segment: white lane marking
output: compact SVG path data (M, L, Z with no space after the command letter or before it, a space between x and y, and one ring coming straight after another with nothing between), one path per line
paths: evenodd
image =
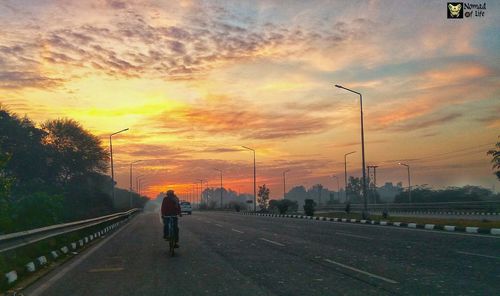
M277 242L263 238L261 238L259 239L270 243L271 243L275 245L281 246L285 246L285 245L278 242Z
M232 229L232 231L243 234L244 232L236 229Z
M65 275L71 270L84 261L88 257L98 250L105 244L115 236L133 224L131 223L127 223L122 227L100 242L96 246L91 246L89 250L85 253L80 256L75 258L76 260L72 262L68 265L60 270L59 271L55 270L57 273L49 279L44 283L31 292L30 295L35 296L41 295L44 291Z
M223 227L223 226L219 224L214 224L219 227Z
M390 279L380 276L361 270L354 267L349 266L329 259L325 259L323 260L329 263L334 264L347 269L366 275L370 277L376 278L389 283L393 284L397 284L398 282L391 279Z
M359 238L371 240L374 238L364 236L356 235L347 233L337 232L335 233L338 235L342 235L356 238Z
M460 251L456 251L457 253L462 254L468 255L477 256L488 258L496 259L500 259L500 257L499 257L488 255L479 254L475 253Z

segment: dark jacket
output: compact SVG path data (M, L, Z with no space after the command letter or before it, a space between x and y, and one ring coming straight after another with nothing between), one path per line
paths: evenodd
M164 216L169 216L180 215L181 211L178 198L174 195L167 195L163 200L161 208L161 215Z

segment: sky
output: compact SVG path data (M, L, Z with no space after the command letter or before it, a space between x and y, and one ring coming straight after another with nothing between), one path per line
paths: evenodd
M366 165L377 165L377 184L402 181L406 187L407 171L398 162L409 163L413 185L427 184L435 188L470 184L499 189L486 151L493 148L500 134L500 3L488 0L484 18L446 19L446 1L164 1L130 0L47 1L1 0L0 5L0 104L15 113L28 116L39 124L47 120L65 117L76 119L87 129L101 138L105 147L109 146L109 134L127 128L127 132L113 136L115 175L119 187L128 188L130 161L143 160L134 165L134 176L144 175L144 193L152 196L171 187L182 196L190 193L197 179L207 180L209 186L219 186L219 169L223 171L223 185L242 193L253 193L253 153L240 147L244 145L256 150L258 185L265 184L271 188L271 198L283 197L283 171L287 169L287 189L298 185L311 186L318 183L336 191L337 185L331 175L339 175L341 188L344 181L344 154L353 151L347 158L348 175L361 176L360 108L358 95L333 87L340 84L363 94Z

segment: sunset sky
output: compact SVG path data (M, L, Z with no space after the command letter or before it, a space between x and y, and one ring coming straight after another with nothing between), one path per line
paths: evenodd
M344 171L343 154L354 150L358 152L348 157L349 175L361 176L361 162L359 97L333 86L339 83L363 93L367 165L377 165L377 183L402 181L406 187L406 169L396 163L403 160L412 166L412 184L426 184L438 188L471 184L500 189L486 152L497 142L500 131L500 2L488 1L485 17L454 20L446 19L446 1L161 1L131 0L48 1L2 0L0 4L0 103L15 113L28 116L38 123L61 117L75 118L89 131L101 136L107 148L110 133L126 128L130 130L112 138L118 187L129 188L129 162L137 160L149 160L135 165L135 173L147 176L147 194L154 196L168 186L183 194L197 178L208 179L209 186L218 186L219 174L214 168L223 169L225 186L241 192L252 192L253 172L252 154L241 144L257 150L257 183L270 185L272 198L282 197L282 171L292 169L287 175L287 186L320 184L336 190L331 174L339 174L342 188Z

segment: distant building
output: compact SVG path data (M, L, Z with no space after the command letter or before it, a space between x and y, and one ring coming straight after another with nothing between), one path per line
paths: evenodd
M403 191L402 185L400 181L395 187L392 182L386 182L385 185L377 188L377 192L379 193L381 201L390 203L394 202L395 196L401 192Z

